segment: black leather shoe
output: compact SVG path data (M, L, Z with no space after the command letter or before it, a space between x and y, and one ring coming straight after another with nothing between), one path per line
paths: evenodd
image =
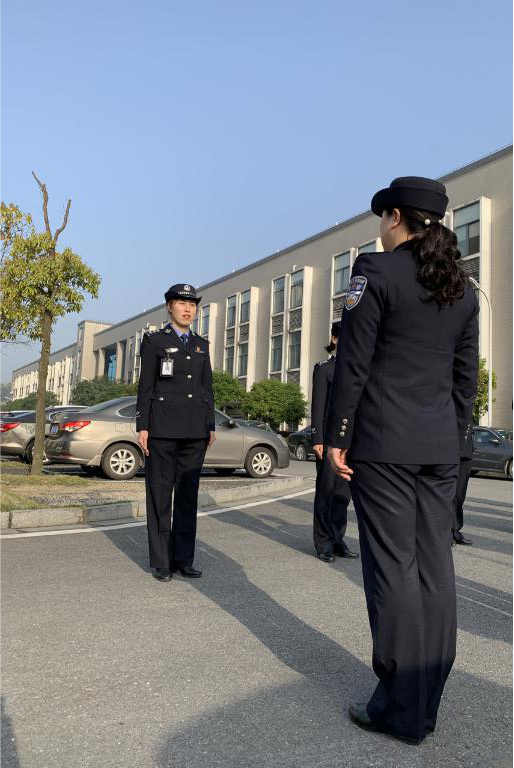
M335 562L335 558L333 554L329 553L320 553L316 556L323 562L330 563Z
M352 551L346 546L339 548L334 550L334 554L338 557L345 558L350 558L352 559L359 558L359 553Z
M172 574L170 570L163 568L159 568L154 571L152 575L156 579L160 581L170 581L172 578Z
M458 532L459 533L454 534L454 540L456 544L461 545L472 546L473 544L471 540L466 538L462 533Z
M189 578L200 578L202 575L202 571L194 569L192 566L185 566L183 567L176 567L175 570L178 570L182 576Z
M407 744L414 745L418 745L422 743L423 739L419 740L407 737L405 737L388 730L382 729L373 723L367 712L367 705L362 703L350 705L349 710L350 717L353 722L361 728L365 730L384 734Z

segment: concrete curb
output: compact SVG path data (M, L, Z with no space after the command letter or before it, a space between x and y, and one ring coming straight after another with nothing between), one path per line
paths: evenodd
M84 524L126 519L141 518L146 516L145 500L83 506L53 507L4 511L0 513L1 530L50 527L79 524ZM293 476L285 477L273 477L266 480L256 481L243 487L225 488L209 491L200 491L198 499L198 509L217 506L229 502L245 501L252 498L290 490L306 484L306 478Z

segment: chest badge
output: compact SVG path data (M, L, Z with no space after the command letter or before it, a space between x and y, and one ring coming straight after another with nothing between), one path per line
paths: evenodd
M345 301L345 308L348 310L355 308L361 299L367 286L367 278L362 276L355 276L351 278L347 295Z
M198 345L195 349L195 352L200 353L204 353L204 349L203 351Z

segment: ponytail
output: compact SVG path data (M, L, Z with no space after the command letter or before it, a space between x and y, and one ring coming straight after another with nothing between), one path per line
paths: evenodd
M450 304L463 297L468 280L466 275L457 262L461 257L455 233L435 219L433 214L417 210L399 208L401 215L410 234L414 236L410 242L418 269L417 277L419 282L430 294L429 298L435 300L440 306Z

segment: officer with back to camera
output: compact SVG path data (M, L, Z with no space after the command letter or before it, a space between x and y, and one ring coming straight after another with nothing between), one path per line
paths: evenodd
M435 180L419 177L401 177L374 195L371 210L381 218L380 233L385 252L361 254L355 262L342 316L343 335L339 342L325 440L329 447L329 459L337 473L349 480L358 522L363 577L373 643L373 668L379 681L369 700L350 706L350 717L361 728L385 733L416 745L435 730L440 700L456 654L456 599L454 569L450 545L454 498L463 447L472 423L472 411L477 389L478 353L478 303L473 289L459 264L460 256L456 235L441 223L448 203L445 186Z
M214 403L208 341L190 329L200 300L193 285L175 284L166 292L165 297L171 322L160 330L145 333L141 348L141 367L137 400L136 423L140 444L145 454L146 500L150 563L155 578L161 581L170 581L174 572L178 571L185 577L198 578L203 574L193 567L195 545L199 480L206 450L215 440Z
M314 545L318 558L324 562L330 563L335 561L335 556L346 558L357 558L358 554L350 550L344 540L347 523L347 510L351 496L348 482L333 472L327 457L327 447L325 443L326 420L335 368L335 351L337 347L341 324L338 320L332 324L330 344L325 349L331 354L329 358L315 364L313 372L311 422L313 448L316 458L316 489L314 501L313 532Z

